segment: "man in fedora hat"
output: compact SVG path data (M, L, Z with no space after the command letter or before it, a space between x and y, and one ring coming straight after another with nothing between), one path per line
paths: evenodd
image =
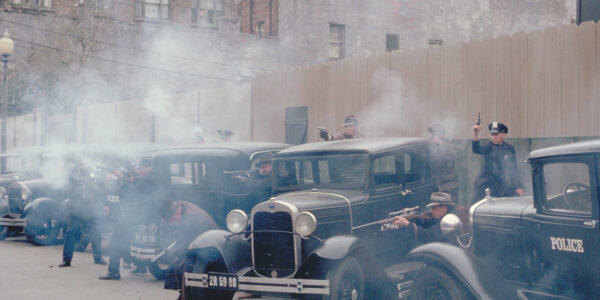
M464 226L468 220L468 212L466 208L453 202L450 194L442 192L433 192L430 197L430 202L425 206L430 209L427 213L420 215L400 216L396 216L394 224L401 228L408 228L413 230L415 240L425 243L439 241L446 241L447 239L445 235L441 232L440 223L441 219L448 213L455 213L463 222Z
M254 168L249 171L235 173L231 178L236 181L254 194L260 199L268 199L271 195L271 182L272 160L274 153L270 152L266 152L258 155L254 159L253 164Z
M347 139L364 138L368 136L359 130L359 123L360 123L354 114L348 114L345 118L343 125L344 127L344 131L340 133L336 133L335 135L328 133L326 129L321 127L319 129L321 138L326 141L331 140L342 140Z
M478 201L485 196L485 189L490 187L492 196L499 197L524 196L524 191L519 176L516 160L516 153L514 147L503 140L508 132L508 128L504 123L494 122L488 125L491 135L491 141L484 145L480 145L479 138L481 126L477 124L473 125L474 137L472 144L473 153L484 156L484 163L479 176L475 181L474 194L473 202Z
M217 130L219 137L219 141L224 142L230 142L232 137L234 134L233 132L227 129L219 129Z
M436 181L438 191L449 193L455 201L458 196L458 179L455 168L455 150L453 144L445 135L445 129L443 125L437 123L432 125L428 129L429 133L431 134L430 143L428 144L432 175Z

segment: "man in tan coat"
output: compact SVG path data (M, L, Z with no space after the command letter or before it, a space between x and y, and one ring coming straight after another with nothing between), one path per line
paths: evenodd
M340 133L332 134L328 133L325 128L319 128L320 132L320 137L324 139L325 141L334 140L352 139L359 138L364 138L368 136L366 134L359 130L359 122L354 114L348 114L345 118L343 125L344 127L344 131Z

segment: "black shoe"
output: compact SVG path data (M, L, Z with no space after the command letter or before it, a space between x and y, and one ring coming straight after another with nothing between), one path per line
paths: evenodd
M132 274L136 274L139 275L144 274L146 273L146 269L145 267L141 268L143 267L136 267L136 269L132 270L131 271Z
M69 267L71 266L71 262L69 261L63 261L62 263L57 266L60 267Z
M106 275L98 278L101 280L121 280L120 273L110 273L110 272Z
M107 263L104 259L100 257L101 258L95 258L94 261L95 264L103 265L107 265Z

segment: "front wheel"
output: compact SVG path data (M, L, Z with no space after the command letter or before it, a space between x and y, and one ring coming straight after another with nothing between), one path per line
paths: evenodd
M161 280L165 279L165 277L170 266L170 264L165 257L167 255L163 255L162 257L157 260L153 262L152 261L148 262L148 269L151 274L157 279Z
M435 267L428 266L417 274L414 285L411 292L414 299L437 300L467 299L467 296L463 288L462 288L456 283L454 279L441 270Z
M328 272L327 277L330 282L330 295L324 297L324 299L331 300L360 300L364 299L364 290L365 286L364 279L364 275L361 267L357 259L353 257L348 257L341 262L336 268Z
M54 244L56 240L61 228L60 223L54 215L49 212L45 213L36 213L28 215L26 219L25 233L28 240L33 244L39 246L44 246Z
M185 299L198 300L203 299L228 300L233 298L233 293L231 292L211 290L204 288L186 287L184 292L185 294ZM207 262L201 258L197 258L193 268L193 273L200 273L205 274L209 272L227 272L224 270L224 266L219 266L211 262Z

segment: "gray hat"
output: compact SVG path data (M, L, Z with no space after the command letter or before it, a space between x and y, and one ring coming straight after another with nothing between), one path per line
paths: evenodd
M272 152L268 152L264 153L259 155L261 156L258 156L257 161L254 165L257 168L259 168L266 164L271 163L274 155Z
M346 116L344 121L343 126L348 126L358 124L360 123L354 114L350 114Z
M430 199L430 203L426 205L426 207L430 207L438 205L442 205L453 206L457 205L452 201L452 198L450 194L442 192L435 192L431 194Z

